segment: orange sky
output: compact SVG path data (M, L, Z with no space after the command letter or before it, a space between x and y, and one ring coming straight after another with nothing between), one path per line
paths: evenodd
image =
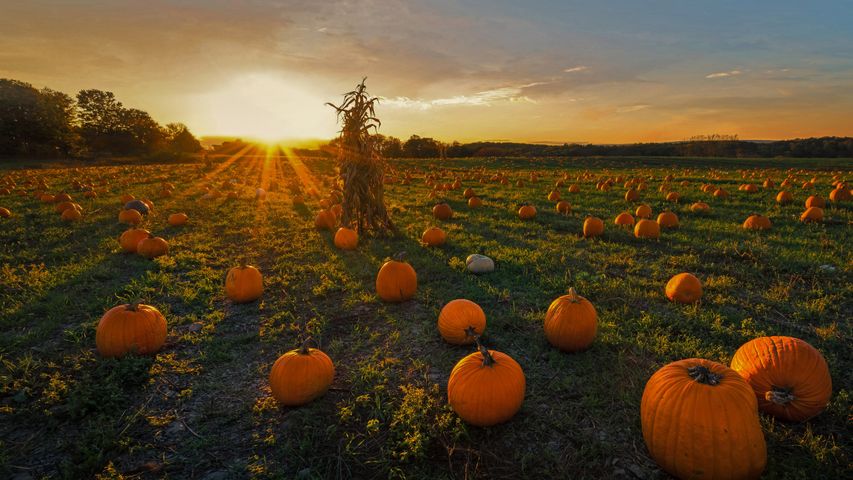
M336 130L334 113L322 103L336 100L366 75L370 93L384 97L377 112L384 123L380 132L404 138L413 133L449 141L493 140L613 143L676 140L707 133L739 134L740 138L767 139L853 134L853 28L853 9L841 2L716 2L698 9L677 1L636 2L504 1L328 1L101 1L56 1L7 2L0 17L0 75L72 93L86 87L113 91L124 104L148 111L161 123L184 121L197 135L232 135L267 138L330 138Z

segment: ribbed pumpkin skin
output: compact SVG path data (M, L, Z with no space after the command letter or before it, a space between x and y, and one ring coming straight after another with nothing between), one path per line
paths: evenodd
M273 397L281 403L287 406L298 406L306 404L326 393L334 378L335 368L330 358L323 351L309 347L307 355L302 348L293 350L284 354L278 358L271 369L269 381Z
M478 335L482 334L486 326L486 318L485 314L480 306L474 302L466 299L457 299L449 302L443 307L439 315L437 324L440 334L444 340L451 344L462 345L474 343L474 338L465 331L470 328L474 328L474 334Z
M721 364L707 360L693 358L670 363L656 372L647 383L641 401L641 421L644 440L651 456L665 471L680 479L751 479L760 477L766 463L766 445L759 421L755 396L747 383L733 370ZM701 384L689 375L688 368L699 365L722 377L717 385Z
M549 307L545 317L544 326L544 332L549 343L563 351L574 352L585 350L592 344L597 332L597 313L591 302L581 296L570 294L562 296L553 301Z
M589 217L584 220L583 226L583 236L588 238L602 235L604 231L604 223L600 218L596 217Z
M428 246L439 246L443 245L446 241L446 233L441 229L437 227L431 227L423 232L422 237L422 243Z
M702 288L701 281L693 275L685 272L673 276L668 282L665 288L665 292L668 299L677 303L693 303L699 300L702 295Z
M337 231L334 237L334 243L337 248L344 250L352 250L356 249L359 241L358 233L354 230L344 227L340 227Z
M509 356L498 351L488 350L495 362L489 366L484 366L482 353L476 352L465 357L456 364L451 373L448 383L448 402L454 411L467 423L482 427L496 425L507 421L515 415L523 403L526 385L524 374L519 364Z
M144 355L155 353L164 345L167 334L167 327L165 317L154 307L140 304L132 307L126 304L112 308L106 312L99 322L96 331L96 345L99 353L105 357L119 357L129 353Z
M381 267L377 275L376 284L377 295L384 301L389 302L400 302L408 300L414 297L417 287L417 276L415 271L411 265L405 262L390 260Z
M172 226L181 226L186 224L188 220L188 216L184 213L175 213L168 216L168 223Z
M144 239L150 237L150 232L143 229L130 229L124 232L123 232L119 239L120 246L124 252L131 253L136 253L139 242Z
M449 205L445 203L434 205L433 209L433 213L434 217L440 220L447 220L451 219L453 215L453 211Z
M235 303L247 303L259 299L263 293L263 277L259 270L252 266L248 266L231 267L226 277L225 289L227 297Z
M634 230L634 234L636 238L659 238L660 234L660 228L659 224L655 221L646 219L641 219L636 224Z
M753 389L761 411L782 419L795 422L802 422L820 413L826 408L832 393L832 383L827 364L821 353L805 341L796 338L783 336L759 337L746 343L738 349L731 361L731 368L738 372ZM792 400L781 404L770 400L774 387L788 389L793 396Z
M158 237L152 237L150 236L142 240L137 244L136 251L141 256L151 259L168 254L168 244L165 239Z

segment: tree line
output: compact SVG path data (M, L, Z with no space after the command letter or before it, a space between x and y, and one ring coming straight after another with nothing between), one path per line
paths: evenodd
M198 152L202 148L198 140L182 123L171 123L161 127L146 111L125 107L112 92L93 89L82 90L73 98L67 94L49 88L37 89L28 83L10 79L0 79L0 156L56 157L175 155Z

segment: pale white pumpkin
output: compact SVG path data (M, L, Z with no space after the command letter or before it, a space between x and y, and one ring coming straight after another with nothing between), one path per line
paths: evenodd
M494 261L490 258L484 255L478 254L472 254L467 257L466 264L469 271L476 274L482 273L486 273L494 271L495 267Z

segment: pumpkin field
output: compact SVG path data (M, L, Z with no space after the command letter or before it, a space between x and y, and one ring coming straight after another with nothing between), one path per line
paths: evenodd
M853 200L853 163L850 159L594 158L388 159L384 175L384 201L396 234L377 235L339 229L340 196L335 159L300 157L284 147L250 146L204 163L0 166L0 340L0 478L671 478L849 478L853 473ZM749 355L763 348L802 355L774 378L809 383L816 402L796 410L796 386L768 384L767 398L753 393L762 363Z

